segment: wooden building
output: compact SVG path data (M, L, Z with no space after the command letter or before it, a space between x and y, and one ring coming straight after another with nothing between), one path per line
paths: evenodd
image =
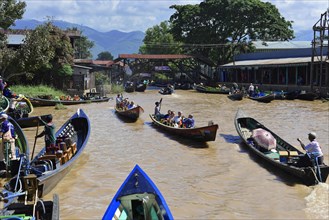
M239 84L246 86L252 83L260 85L265 90L284 90L288 91L297 90L304 90L308 91L317 90L325 94L329 91L329 71L328 48L316 48L317 54L316 58L312 56L311 42L309 48L294 48L284 49L268 50L264 52L258 52L247 54L242 54L235 57L235 61L224 65L220 66L219 71L219 81L227 83L235 82ZM311 68L314 68L314 73L312 73Z

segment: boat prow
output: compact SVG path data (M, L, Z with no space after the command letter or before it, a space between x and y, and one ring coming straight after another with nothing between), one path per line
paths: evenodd
M171 212L165 200L160 191L153 182L147 174L142 170L140 166L136 165L121 186L112 200L103 217L102 220L117 219L160 219L169 220L173 219Z

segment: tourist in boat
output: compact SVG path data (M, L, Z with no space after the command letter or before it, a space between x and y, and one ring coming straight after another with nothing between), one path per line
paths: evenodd
M46 148L46 152L50 152L55 148L56 142L55 130L55 126L53 122L53 119L52 115L48 115L45 121L42 120L40 116L39 119L39 120L43 122L45 124L44 129L40 134L36 135L36 139L41 137L44 136L45 144Z
M251 82L250 85L248 89L249 96L252 97L253 97L254 93L254 86Z
M184 118L182 122L183 123L183 127L188 128L193 128L195 123L194 119L192 114L190 114L189 113L188 118Z
M136 106L133 101L131 101L128 106L128 109L131 109L136 107Z
M15 160L16 159L15 144L15 129L13 125L8 119L8 115L4 113L3 112L0 116L0 120L1 126L0 134L2 138L1 140L0 153L0 160L3 160L4 158L4 154L5 144L8 143L9 143L11 154L11 159Z
M182 112L180 111L178 111L177 115L173 118L172 123L173 121L173 125L176 129L177 128L182 126Z
M312 166L312 160L316 159L315 160L315 162L319 165L323 163L323 154L320 146L316 139L317 136L315 132L311 132L308 134L308 138L310 142L309 144L305 146L299 138L297 138L301 146L306 152L306 154L301 157L300 158L297 164L297 166Z

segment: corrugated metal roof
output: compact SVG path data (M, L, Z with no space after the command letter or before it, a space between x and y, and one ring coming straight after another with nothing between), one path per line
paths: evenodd
M226 64L221 66L223 68L235 68L250 67L254 67L273 66L307 66L309 62L310 63L312 58L310 57L301 57L297 58L289 58L273 59L253 60L249 60L237 61Z
M282 49L288 49L307 48L312 48L311 41L264 41L252 41L253 45L255 46L257 50L265 50Z
M193 58L193 56L181 54L119 54L119 58L124 59L180 59Z

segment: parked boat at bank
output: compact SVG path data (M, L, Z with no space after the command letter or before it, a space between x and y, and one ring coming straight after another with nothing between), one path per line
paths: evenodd
M37 107L48 106L56 106L56 104L69 105L85 104L92 103L107 102L112 98L110 97L96 97L88 99L70 100L63 100L47 99L41 98L31 97L29 98L33 106Z

